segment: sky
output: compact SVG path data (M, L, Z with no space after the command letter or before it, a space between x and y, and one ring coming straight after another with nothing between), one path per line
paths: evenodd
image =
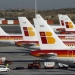
M55 9L68 8L75 8L75 0L37 0L37 10L50 10ZM0 0L0 9L12 9L10 8L19 9L23 9L25 8L32 9L30 8L34 9L35 7L35 0Z

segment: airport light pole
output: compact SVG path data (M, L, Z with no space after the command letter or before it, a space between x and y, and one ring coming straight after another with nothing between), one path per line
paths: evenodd
M35 0L35 17L36 19L37 9L37 0Z

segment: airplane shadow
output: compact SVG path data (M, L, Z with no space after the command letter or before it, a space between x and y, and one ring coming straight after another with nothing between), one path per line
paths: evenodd
M17 50L26 51L30 51L32 50L26 49L19 49Z
M70 71L75 71L75 68L71 69L73 68L69 69L66 70Z

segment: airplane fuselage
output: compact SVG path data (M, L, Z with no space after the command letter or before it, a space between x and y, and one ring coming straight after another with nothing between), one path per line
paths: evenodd
M8 35L4 36L6 35L1 35L0 38L0 43L7 44L11 44L11 45L15 44L16 41L20 41L23 40L23 36L21 35Z
M37 57L48 60L60 63L69 64L67 65L75 66L75 50L70 49L60 50L62 49L58 50L34 50L30 52L31 55ZM57 55L56 57L50 56L52 57L45 56L50 53L56 53Z
M13 44L20 45L20 46L24 44L27 44L34 43L39 46L39 42L37 41L28 41L30 40L26 41L28 40L23 40L23 36L21 35L8 35L4 36L6 35L1 35L0 38L0 43L10 44L13 45ZM63 42L65 44L68 46L75 47L75 43L74 40L75 42L75 37L73 36L62 36L60 35L59 37Z

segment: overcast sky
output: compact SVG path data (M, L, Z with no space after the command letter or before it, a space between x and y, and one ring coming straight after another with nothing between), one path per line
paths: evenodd
M40 10L54 9L67 8L73 8L71 7L75 8L75 0L37 0L37 9ZM35 0L0 0L0 10L2 8L3 9L16 8L33 8L34 10L35 6Z

